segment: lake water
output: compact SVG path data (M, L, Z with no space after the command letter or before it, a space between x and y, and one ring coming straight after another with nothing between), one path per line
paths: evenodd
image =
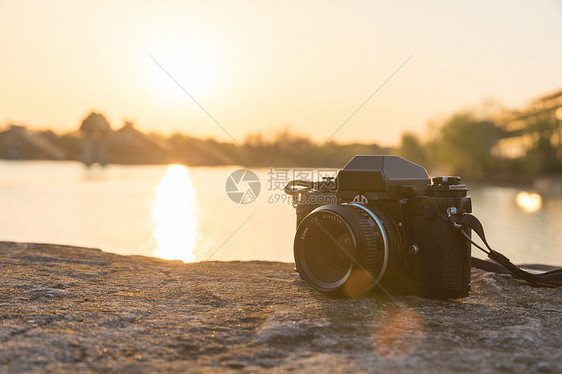
M0 161L0 240L8 241L56 243L100 248L105 251L128 255L135 254L188 261L221 260L267 260L293 262L292 244L295 227L294 209L283 198L282 190L270 190L268 169L253 169L261 182L261 193L252 203L239 204L232 201L225 191L225 184L229 175L240 167L190 168L176 165L166 166L116 166L84 168L82 164L73 162L11 161ZM562 197L543 197L515 188L469 185L474 214L482 220L491 246L510 257L514 263L542 263L562 266Z

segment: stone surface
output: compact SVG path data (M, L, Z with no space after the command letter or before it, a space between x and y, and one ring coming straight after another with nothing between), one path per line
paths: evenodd
M267 262L211 262L187 264L138 256L121 256L91 249L52 245L0 242L0 372L46 371L69 372L83 371L154 372L217 372L241 370L253 372L404 372L408 373L453 371L470 372L562 372L562 289L536 288L520 283L509 276L473 271L473 291L469 298L453 301L442 301L405 296L394 299L370 296L349 300L331 298L318 293L300 281L291 264Z

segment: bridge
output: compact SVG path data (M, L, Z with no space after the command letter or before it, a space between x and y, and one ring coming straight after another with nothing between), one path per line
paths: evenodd
M551 94L540 97L532 101L528 107L521 111L503 112L496 120L496 124L501 130L501 138L494 150L494 155L508 159L517 159L525 157L530 163L535 165L533 171L540 172L548 171L553 172L562 171L562 89Z

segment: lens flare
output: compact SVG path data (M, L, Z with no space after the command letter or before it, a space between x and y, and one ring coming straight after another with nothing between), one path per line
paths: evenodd
M528 213L532 213L536 212L540 210L542 206L542 199L540 195L536 193L529 193L525 191L520 191L516 196L515 200L517 205L524 211Z
M343 287L344 294L350 298L354 298L362 296L366 293L371 289L374 282L373 278L368 274L364 271L360 269L355 269L350 275Z
M170 165L165 175L156 190L156 198L153 209L153 221L155 225L153 233L157 246L152 255L165 259L177 259L186 262L196 261L193 252L199 239L198 220L194 213L195 193L187 167L179 165Z
M425 337L425 325L422 316L414 310L409 308L392 308L382 313L383 317L379 322L378 326L374 331L372 337L373 346L376 352L381 356L390 359L397 359L414 352Z

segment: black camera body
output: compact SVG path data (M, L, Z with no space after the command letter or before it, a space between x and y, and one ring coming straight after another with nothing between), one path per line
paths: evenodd
M297 230L294 243L295 262L301 278L314 288L325 293L334 293L350 296L360 295L374 288L395 294L408 294L443 299L463 298L470 294L470 242L458 232L446 218L451 212L471 212L471 200L459 177L435 177L432 182L424 168L397 156L355 156L338 174L336 180L327 180L311 183L305 188L298 189L287 186L287 192L292 194L297 214ZM294 181L292 186L306 186ZM462 228L469 235L471 230Z

